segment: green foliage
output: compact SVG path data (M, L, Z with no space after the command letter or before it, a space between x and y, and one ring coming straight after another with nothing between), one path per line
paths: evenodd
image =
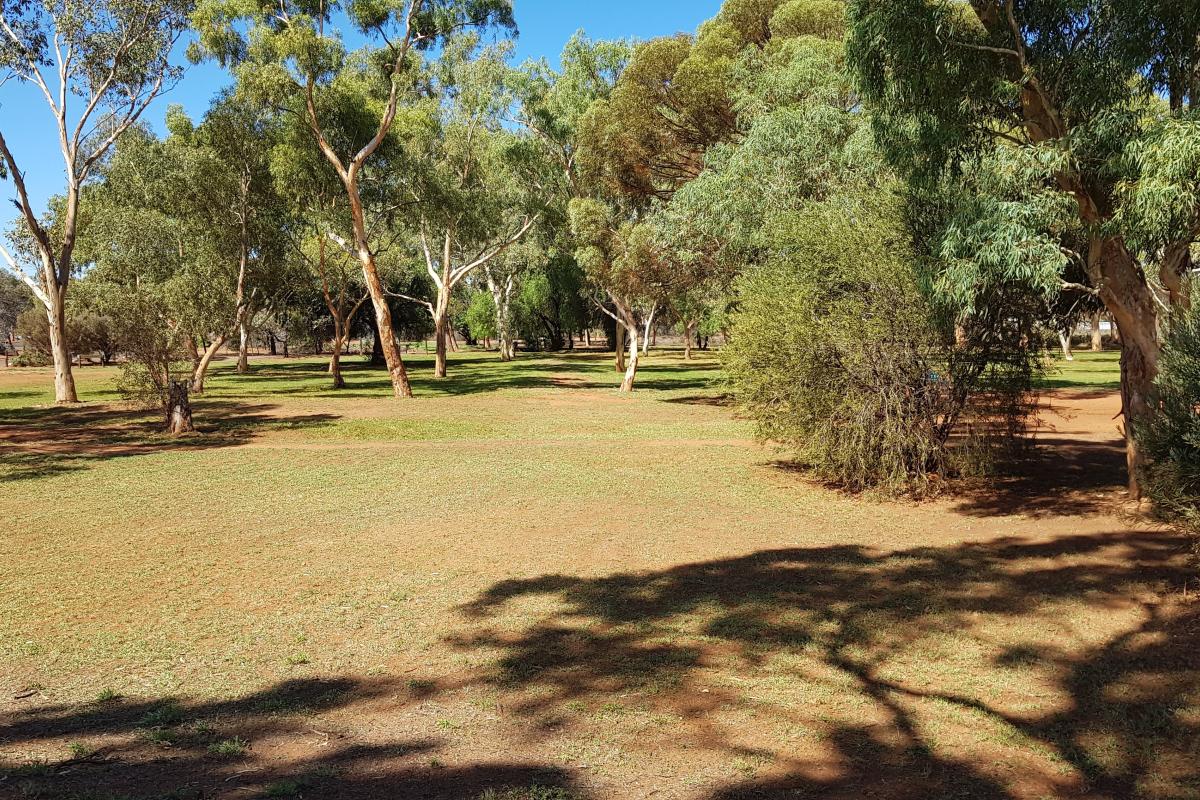
M485 291L475 291L471 295L463 320L472 339L479 340L491 340L497 338L497 314L495 301L490 293Z
M817 205L792 217L778 233L789 245L762 267L743 276L738 283L740 303L732 321L735 333L725 352L725 361L738 401L755 420L761 437L783 445L820 477L855 489L924 490L944 471L947 401L930 313L907 260L895 210L858 203Z
M1160 413L1135 431L1149 460L1141 476L1147 494L1164 517L1181 524L1193 533L1200 535L1200 310L1194 307L1188 311L1179 313L1171 326L1160 361L1156 389Z
M6 347L9 339L14 333L18 317L33 299L33 295L25 284L20 280L4 272L0 272L0 347Z

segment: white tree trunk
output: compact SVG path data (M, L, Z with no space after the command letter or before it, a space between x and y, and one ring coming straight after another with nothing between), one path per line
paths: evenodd
M248 352L250 336L249 325L244 317L238 321L239 343L237 369L238 374L247 374L249 370Z
M197 394L203 394L205 387L205 380L210 365L219 350L227 340L227 335L222 334L207 347L194 369L191 384L191 391Z
M1068 361L1073 361L1074 359L1072 349L1072 344L1070 331L1059 331L1058 333L1060 344L1064 358Z
M638 339L638 327L635 323L628 326L627 334L629 346L629 356L627 366L620 389L621 393L631 393L633 390L638 368L640 350Z
M59 404L70 404L79 402L73 376L66 325L65 300L58 292L50 292L51 304L46 308L49 325L50 340L55 373L55 402Z
M652 308L650 313L645 323L645 330L642 345L642 355L648 355L651 337L651 332L658 307L656 303Z

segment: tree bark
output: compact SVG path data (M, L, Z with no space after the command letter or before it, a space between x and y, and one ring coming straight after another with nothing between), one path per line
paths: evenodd
M485 266L485 277L496 308L496 320L499 355L501 360L507 362L513 360L515 356L515 342L512 329L511 308L511 300L515 287L515 276L511 274L506 275L502 278L496 274L490 267Z
M330 359L328 370L332 378L332 389L337 390L345 389L346 385L341 369L341 365L342 343L341 339L335 339L334 346Z
M618 322L615 335L616 340L615 355L615 370L623 373L626 369L626 357L625 353L626 331L622 324Z
M690 361L692 357L693 340L698 326L695 321L687 320L684 325L685 360Z
M1099 352L1103 350L1103 333L1101 327L1101 312L1098 310L1092 313L1091 324L1091 350L1094 352Z
M210 365L219 350L227 340L227 334L222 334L215 339L206 349L194 369L191 382L191 391L197 394L203 394L205 387L205 380Z
M248 374L249 370L248 352L250 336L249 329L245 319L241 319L238 324L239 334L239 340L237 370L237 374Z
M55 395L57 404L73 404L79 401L71 367L71 356L68 345L65 312L65 285L62 292L54 291L48 293L52 299L51 308L47 309L51 347L55 373Z
M632 393L637 374L639 363L640 350L638 338L638 326L630 313L625 313L621 315L627 318L623 324L626 329L629 356L627 365L620 388L621 393Z
M431 309L434 325L435 351L435 361L434 378L447 378L447 358L451 335L449 319L451 293L453 288L450 278L450 272L448 260L443 260L442 278L438 283L438 289L437 298ZM449 245L447 244L443 259L449 259Z
M1059 330L1058 335L1061 349L1065 360L1070 361L1074 360L1072 349L1072 339L1070 330Z
M642 355L648 355L649 348L654 319L658 309L657 303L652 308L645 324L645 333L642 345Z
M177 435L194 432L193 417L188 395L188 386L186 382L177 380L171 380L168 385L168 398L166 410L166 421L168 434Z

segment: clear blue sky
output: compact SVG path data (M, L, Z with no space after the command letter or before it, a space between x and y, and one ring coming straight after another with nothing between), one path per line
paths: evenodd
M517 45L517 61L545 56L554 62L568 38L581 27L593 38L636 37L642 39L684 31L690 32L717 12L721 0L533 0L514 0L520 35ZM57 145L57 134L48 108L37 89L10 82L0 89L0 125L24 173L37 213L42 213L48 196L64 191L63 164ZM194 118L202 115L214 93L228 83L228 76L213 65L192 66L181 84L160 99L147 113L146 121L161 131L166 105L180 102ZM0 228L6 229L17 213L10 200L16 196L10 181L0 182Z

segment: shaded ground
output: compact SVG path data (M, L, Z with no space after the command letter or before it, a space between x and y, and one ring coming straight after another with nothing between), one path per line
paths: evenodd
M654 355L640 396L624 400L609 390L619 379L602 357L528 358L510 373L476 357L459 359L450 384L419 383L417 402L393 404L379 373L352 371L350 395L333 396L314 362L262 363L248 380L220 371L196 417L209 431L186 445L148 435L137 419L98 405L69 411L31 408L30 378L0 373L0 516L0 797L130 797L527 798L1200 798L1200 586L1182 540L1118 514L1114 397L1101 391L1059 393L1042 437L1062 440L998 488L916 505L843 497L778 468L726 405L715 365ZM20 457L31 453L46 462L22 475Z

